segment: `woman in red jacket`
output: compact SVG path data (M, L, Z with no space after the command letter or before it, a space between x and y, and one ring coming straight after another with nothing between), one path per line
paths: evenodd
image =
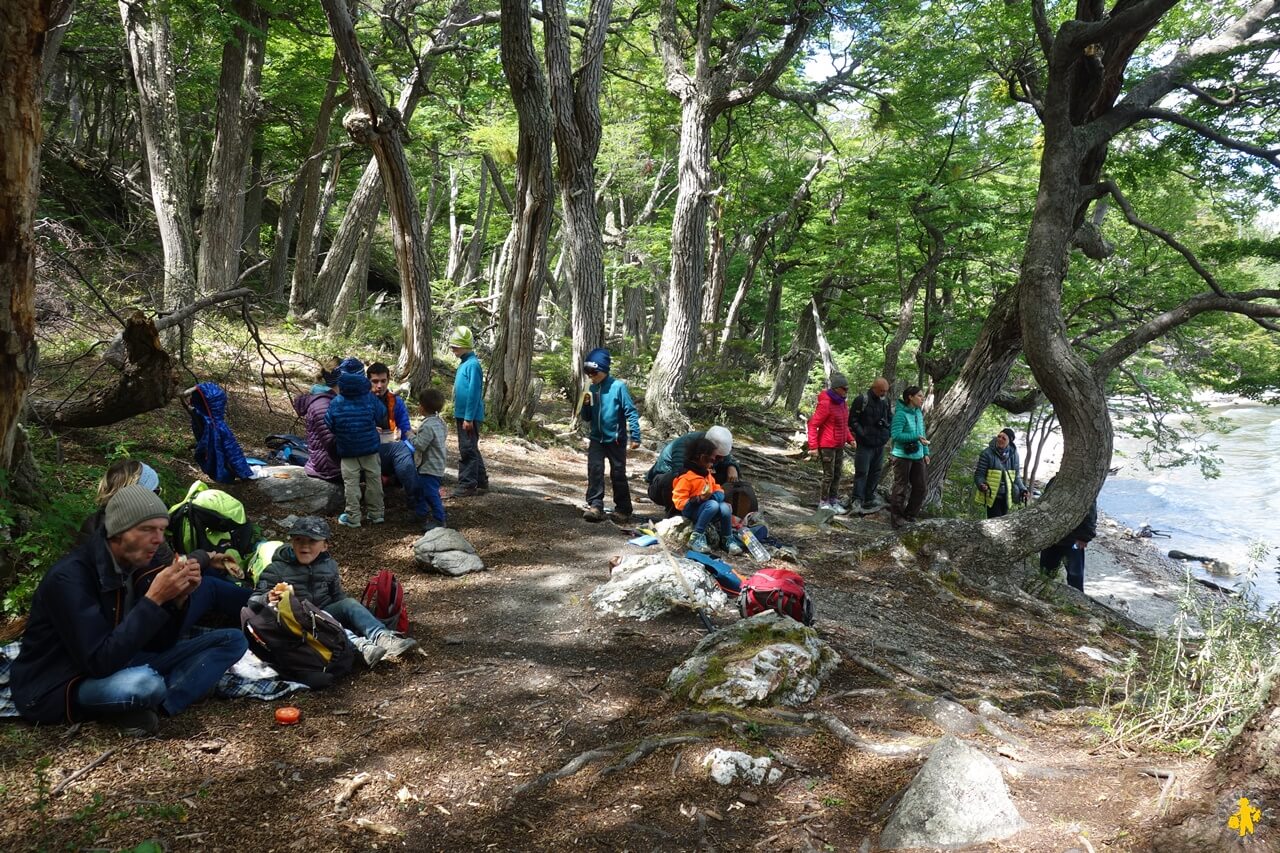
M831 509L839 515L848 511L837 499L843 464L843 450L845 446L856 447L856 441L848 426L848 408L847 404L848 382L843 374L833 373L827 390L819 393L816 407L808 422L808 445L810 450L818 453L822 464L823 474L820 488L818 509Z

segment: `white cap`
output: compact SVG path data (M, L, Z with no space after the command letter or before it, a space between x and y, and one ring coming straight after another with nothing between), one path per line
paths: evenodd
M727 428L717 425L708 429L705 434L705 438L713 443L716 447L718 453L723 456L727 456L731 454L733 443L732 433Z

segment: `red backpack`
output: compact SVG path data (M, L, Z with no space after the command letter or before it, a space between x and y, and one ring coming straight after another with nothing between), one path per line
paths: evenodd
M797 573L783 568L765 567L743 581L739 598L739 611L744 618L769 610L773 610L806 625L812 625L815 616L813 604L805 592L804 579Z
M391 571L385 569L378 572L367 584L361 602L373 615L384 623L388 628L403 634L408 630L409 620L402 585Z

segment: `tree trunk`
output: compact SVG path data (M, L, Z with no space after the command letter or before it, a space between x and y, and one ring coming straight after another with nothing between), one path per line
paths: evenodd
M247 258L257 258L261 251L261 241L260 234L263 217L263 208L266 196L262 172L264 153L262 146L251 142L252 154L248 185L245 198L243 233L241 248Z
M161 304L166 311L176 310L192 302L196 291L195 262L186 159L180 133L181 123L177 105L169 21L163 10L153 15L150 0L120 0L119 6L139 100L139 114L153 202L164 255L164 278ZM189 343L190 324L174 328L178 356L185 359Z
M345 334L348 317L352 304L363 305L367 289L370 256L378 219L370 220L369 225L337 296L330 317L328 331L329 339L338 340Z
M75 0L51 0L37 4L46 10L46 20L41 60L42 65L40 83L42 87L47 85L54 73L61 44L70 25L75 6ZM15 12L16 16L23 13Z
M344 3L339 0L321 0L352 91L354 110L343 120L344 127L355 142L372 147L386 190L401 289L401 313L403 336L401 359L401 376L408 375L415 387L423 388L429 384L433 361L430 342L430 285L420 212L401 138L404 128L401 112L388 108L357 41L353 23ZM420 294L427 297L428 313L421 314ZM420 352L417 348L425 339L426 348Z
M18 0L0 5L0 68L5 69L5 83L0 88L0 300L6 306L0 320L0 470L12 470L18 421L37 360L34 299L36 250L33 223L38 193L41 134L42 58L51 3L47 0Z
M499 322L488 387L491 418L500 426L517 427L527 404L532 380L531 365L538 308L547 271L547 248L554 200L551 167L552 123L549 95L542 67L534 51L529 6L518 0L501 0L501 60L518 117L518 139L513 220L507 244L498 315Z
M272 299L278 300L284 298L286 282L288 277L288 263L302 199L302 185L303 175L300 175L286 186L281 200L278 219L274 232L272 255L267 278L267 292Z
M716 203L709 209L710 219L710 243L708 255L709 265L704 289L705 297L703 301L700 325L707 333L707 339L701 345L709 348L711 353L715 353L714 327L719 323L720 309L727 283L727 268L736 249L736 236L726 236L723 225L723 200L717 196ZM723 183L719 182L716 193L723 191Z
M666 317L659 348L650 374L645 400L646 411L660 432L678 433L687 430L688 422L680 407L686 382L697 350L703 291L707 234L708 192L710 185L710 131L713 120L701 98L692 94L682 102L680 142L678 160L678 190L672 225L670 274Z
M464 263L459 283L471 283L479 276L480 266L484 253L489 220L494 203L488 189L490 183L489 172L481 163L480 180L475 219L471 236L464 253Z
M826 290L832 278L828 276L811 299L809 309L802 312L790 348L780 361L772 390L764 403L764 408L771 408L782 398L786 412L796 411L803 396L814 362L818 355L818 323L824 321L828 303Z
M223 46L216 111L214 138L208 165L200 224L200 241L197 259L197 291L202 295L224 291L235 284L238 274L243 231L246 186L252 149L253 129L258 110L258 92L265 35L259 29L267 20L255 0L234 0L231 11L239 20L227 42Z
M317 295L314 306L325 319L355 254L359 241L371 218L376 218L384 197L383 176L379 160L375 155L366 166L329 249L314 286ZM454 0L449 12L432 39L420 54L413 70L405 82L396 105L397 122L404 126L408 125L418 101L427 88L435 69L435 59L445 51L458 30L468 4L467 0ZM422 307L411 289L402 281L402 320L420 312ZM415 335L406 335L405 347L412 347L413 354L419 354L424 333L429 336L429 326L425 333L421 330ZM402 363L411 352L402 348L401 357ZM395 219L393 215L393 239L395 232ZM326 2L326 8L338 3ZM396 145L403 149L397 137ZM418 241L424 232L418 231ZM423 375L419 381L428 382ZM421 294L430 294L429 288Z
M551 0L544 4L545 61L547 69L564 220L562 234L571 299L571 396L576 400L582 389L583 376L580 367L589 351L603 344L605 282L603 260L603 243L596 203L595 166L602 132L599 105L605 40L614 0L592 0L583 41L581 66L576 70L571 66L569 25L565 0Z
M335 50L332 61L325 93L322 99L311 144L299 178L300 194L300 205L297 224L298 236L289 302L289 311L292 316L306 312L314 278L317 252L327 205L322 205L320 192L323 160L320 155L327 143L333 113L338 103L337 90L342 75L340 58ZM325 192L331 199L339 171L341 154L335 151L329 161Z

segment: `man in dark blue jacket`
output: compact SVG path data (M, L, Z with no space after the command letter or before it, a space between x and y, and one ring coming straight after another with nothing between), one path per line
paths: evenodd
M156 494L135 483L119 491L106 505L103 526L50 569L37 588L18 656L10 672L13 697L21 717L36 723L73 722L83 719L104 719L151 735L158 730L160 713L173 716L206 694L248 648L243 634L235 629L211 631L189 640L177 640L186 598L201 584L200 564L182 555L152 573L154 557L164 540L168 510Z
M1065 559L1067 584L1082 592L1085 572L1085 553L1087 545L1097 536L1097 503L1095 498L1081 522L1055 544L1041 551L1039 560L1042 573L1049 577L1056 577L1058 567ZM1053 483L1052 479L1045 486L1046 493Z
M619 524L630 523L633 506L626 471L626 457L628 432L632 449L639 448L641 439L639 415L625 382L610 375L611 359L608 349L598 348L589 352L584 362L584 372L591 382L590 388L583 393L580 417L590 423L585 520L597 523L606 517L603 506L605 460L608 459L615 507L612 520Z
M378 421L379 446L378 453L383 475L393 475L404 490L410 510L420 516L427 515L426 500L420 500L417 491L418 483L413 448L410 442L413 431L406 404L400 397L389 389L389 366L380 362L374 362L366 370L374 399L382 404L383 412Z

